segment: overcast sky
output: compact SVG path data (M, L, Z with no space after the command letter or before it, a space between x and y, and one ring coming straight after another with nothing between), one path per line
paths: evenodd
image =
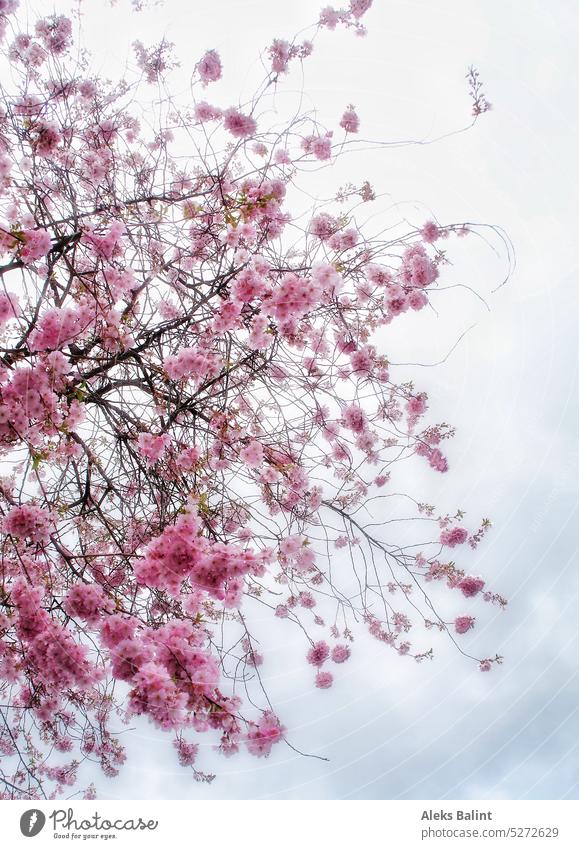
M485 544L464 563L511 600L506 612L477 608L479 626L470 644L475 654L504 654L505 665L484 676L447 646L432 664L419 666L363 639L330 692L315 691L301 661L304 645L289 631L280 631L263 671L268 689L296 748L329 758L328 762L299 756L279 745L265 762L244 755L225 761L204 748L201 765L219 772L212 787L195 784L176 764L168 742L145 722L125 738L130 756L119 779L113 782L94 776L101 798L577 798L579 792L578 605L576 481L579 469L577 422L577 141L578 63L573 35L579 31L579 7L575 0L398 0L373 0L366 40L341 32L323 34L305 68L305 90L323 123L335 126L347 102L357 106L365 139L430 139L468 123L470 107L463 78L469 64L477 65L494 109L469 132L428 145L391 148L350 156L347 167L324 176L329 194L342 177L369 179L377 191L389 193L376 213L395 203L400 214L418 225L433 214L441 221L478 221L502 226L515 246L517 265L506 286L493 293L506 269L505 260L472 238L459 244L455 269L444 280L467 284L485 296L490 312L464 288L437 297L438 316L402 318L380 342L392 361L433 363L443 358L463 331L472 327L443 365L408 370L431 397L432 419L451 421L459 430L449 450L452 472L426 484L441 511L463 507L472 523L489 514L495 525ZM95 0L85 0L86 40L103 72L111 74L130 57L129 42L138 38L148 44L164 35L175 43L182 65L184 90L194 63L209 46L222 53L225 76L209 97L224 106L250 94L260 50L276 36L290 36L315 20L319 4L310 0L213 0L209 2L166 0L164 6L131 16L124 0L111 11ZM54 4L40 1L30 7L45 14ZM302 86L299 73L287 83Z

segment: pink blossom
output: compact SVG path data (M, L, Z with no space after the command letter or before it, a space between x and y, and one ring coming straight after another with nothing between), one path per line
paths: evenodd
M180 593L182 581L187 578L195 587L202 589L214 598L223 601L226 596L226 584L234 578L242 576L250 572L259 573L259 565L253 552L234 545L210 541L199 535L199 520L195 514L188 512L179 516L174 525L167 526L161 535L152 540L147 547L142 558L135 564L135 574L138 581L143 585L165 589L177 597Z
M323 640L315 643L313 645L309 650L306 656L308 663L318 667L323 665L323 664L328 658L330 654L330 649L327 643Z
M179 453L176 459L177 466L184 471L192 471L200 460L201 454L199 450L194 446L190 446Z
M306 153L314 155L316 159L324 161L331 158L332 144L331 133L328 133L323 136L311 136L305 137L302 141L302 147Z
M80 336L88 327L92 319L90 310L80 305L77 309L71 308L61 308L51 309L42 316L29 338L29 346L32 351L54 350L64 346Z
M150 463L154 463L158 461L164 453L171 442L171 437L167 434L162 434L155 436L149 433L140 433L137 439L139 451L144 458Z
M101 235L87 228L83 234L83 241L90 245L98 256L109 261L120 250L122 243L122 237L125 232L125 226L122 222L114 221L110 225L109 230Z
M91 584L77 583L69 590L64 603L64 607L66 611L71 617L83 619L90 625L96 624L101 617L103 611L111 607L111 603L100 586L96 584Z
M291 164L291 158L289 152L285 149L280 149L275 150L274 159L275 163L279 165L287 164Z
M21 248L20 256L25 265L42 258L48 253L52 246L50 234L45 230L39 229L37 230L28 230L23 233L24 246Z
M452 548L465 542L468 537L468 532L465 528L455 527L450 529L444 529L440 535L440 540L441 544Z
M427 221L423 226L421 230L421 235L424 241L428 243L432 243L440 238L440 231L437 225L432 221Z
M268 756L273 745L281 740L286 729L281 725L279 719L270 711L265 711L258 723L250 723L246 738L246 743L248 751L252 754L258 757Z
M438 471L443 473L448 470L448 464L446 458L442 454L439 449L436 448L429 451L429 463L431 467Z
M344 425L355 433L360 433L367 427L367 416L363 409L358 404L350 404L343 408L342 415Z
M222 75L222 64L218 53L214 50L208 50L196 66L204 87L208 85L210 82L214 82L220 79Z
M240 459L247 465L252 468L257 468L262 464L264 456L263 446L257 440L252 440L240 450Z
M359 18L363 16L369 9L372 5L373 0L350 0L350 10L352 14L355 18Z
M424 292L417 289L414 289L408 293L407 298L407 303L413 310L418 311L428 304L428 298Z
M359 118L353 106L349 106L347 110L344 112L340 121L340 126L348 133L357 133L359 130Z
M311 609L316 606L316 601L311 592L307 591L301 591L298 596L298 603L303 607L307 609Z
M136 626L136 622L130 618L122 616L118 614L107 615L101 623L100 631L101 641L110 650L125 640L130 640L133 638Z
M319 22L320 26L324 26L333 31L337 25L343 16L343 15L339 13L332 7L328 6L321 10Z
M265 294L267 287L265 282L257 272L251 268L244 268L236 277L233 284L231 292L233 299L248 303L257 298L261 297Z
M335 218L326 213L321 213L310 220L309 232L323 241L329 239L336 230L338 226L338 223Z
M324 671L319 671L316 675L315 680L315 684L317 688L322 689L327 689L331 687L333 683L333 676L330 672Z
M183 738L180 737L175 740L173 744L177 751L179 764L184 767L189 767L193 765L197 757L199 748L197 744L184 742Z
M194 113L196 120L202 123L217 120L222 117L223 111L219 108L211 105L204 101L199 101L194 108Z
M34 151L37 156L44 157L50 157L54 155L58 146L63 139L57 127L53 122L48 122L43 120L37 122L33 127L34 135L32 145Z
M257 123L251 116L245 115L234 108L229 108L223 112L224 122L224 127L235 137L241 138L253 135L257 129Z
M171 379L178 380L185 378L192 378L198 385L205 379L213 377L218 374L221 367L221 361L217 355L205 350L195 347L181 349L178 354L167 357L164 362L164 367L167 374Z
M272 71L275 73L283 73L287 71L289 61L291 57L291 49L288 42L280 39L275 39L268 50L272 65Z
M393 284L387 284L384 302L386 310L394 316L400 315L408 309L409 303L407 294L401 286Z
M439 272L435 264L428 256L424 248L421 244L417 244L410 247L404 252L402 264L400 271L401 280L405 286L415 286L423 288L429 285L437 279Z
M54 15L37 21L35 27L36 34L41 38L46 49L50 52L56 55L61 55L67 51L71 44L72 26L71 22L65 15Z
M338 644L332 649L331 658L333 662L338 663L342 663L348 660L351 654L350 650L348 646L343 644Z
M461 616L456 618L454 622L455 630L458 634L463 634L467 632L474 627L475 619L469 616Z
M482 590L485 585L485 581L479 576L466 576L460 580L457 585L465 597L472 597L478 594Z
M31 504L24 504L12 507L2 521L2 531L22 540L29 540L33 543L44 544L48 542L53 524L51 514L42 508Z
M0 327L4 326L6 322L18 315L19 311L19 301L18 296L11 292L3 293L0 293Z
M268 311L277 319L283 322L294 319L299 319L312 310L319 302L321 295L320 286L312 279L304 278L292 273L286 273L267 303Z

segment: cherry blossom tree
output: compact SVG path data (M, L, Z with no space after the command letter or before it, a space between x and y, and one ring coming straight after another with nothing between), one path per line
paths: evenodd
M212 780L197 762L198 738L204 732L225 756L244 748L259 758L292 737L261 684L260 667L268 662L267 642L257 640L253 620L267 615L271 629L294 624L316 688L329 689L345 662L355 663L355 636L365 630L396 653L420 661L432 655L422 629L441 631L463 654L459 639L475 625L473 597L502 605L506 602L453 560L460 546L477 547L490 523L467 529L462 514L446 515L396 486L398 464L421 463L433 476L448 472L444 443L454 434L451 425L429 421L427 393L413 383L399 381L380 345L381 329L425 309L446 268L445 242L469 234L469 225L434 223L377 235L357 225L356 210L375 199L370 183L340 188L328 202L314 204L306 221L290 214L291 193L354 146L361 119L349 103L330 131L304 111L268 127L263 107L295 64L305 63L324 31L346 26L359 35L372 0L352 0L345 10L323 9L308 41L275 39L263 53L264 80L251 102L217 106L205 91L226 72L226 59L210 48L194 65L190 100L179 104L165 82L176 62L170 44L134 44L135 68L115 83L95 77L89 56L72 46L78 23L59 13L32 23L13 0L0 0L0 25L7 65L0 101L0 441L1 445L0 736L2 797L21 799L95 792L94 786L75 791L79 766L88 759L113 777L126 759L117 729L138 714L172 735L178 761L200 780ZM474 120L489 108L475 69L468 72ZM396 530L405 517L421 529L415 545L401 543ZM486 672L499 657L472 658Z

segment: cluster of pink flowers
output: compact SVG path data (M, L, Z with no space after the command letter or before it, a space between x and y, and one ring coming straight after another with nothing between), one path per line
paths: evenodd
M23 231L23 244L20 250L20 257L25 264L27 264L43 258L48 253L51 248L51 237L48 231L41 229Z
M442 235L440 230L436 223L432 221L427 221L423 226L421 230L421 236L423 240L427 243L432 243L438 240Z
M137 439L137 442L141 455L151 464L158 461L171 443L171 437L166 433L155 436L149 433L140 433Z
M333 674L327 671L319 670L315 677L315 686L320 689L328 689L332 686L333 682Z
M95 584L77 583L68 592L64 604L64 608L69 615L74 618L79 618L85 621L90 625L96 625L102 617L104 611L112 609L112 603L99 585Z
M18 367L11 372L0 372L0 437L9 442L39 433L38 424L43 423L45 433L55 433L57 427L61 425L71 409L57 394L65 385L64 376L69 368L66 358L59 351L55 351L34 365Z
M282 539L279 546L279 550L281 562L285 564L291 564L298 572L306 571L312 566L315 561L315 554L312 548L306 539L297 534L293 534Z
M465 597L473 597L479 593L485 586L485 581L479 576L466 576L458 582L457 586L462 592Z
M373 370L375 362L376 352L374 347L363 345L351 354L350 358L350 362L353 374L360 376L367 376L371 374Z
M202 713L220 698L216 690L220 676L217 660L204 646L206 635L189 621L171 620L157 629L145 628L136 633L136 623L117 614L106 618L101 631L101 637L110 650L113 676L132 685L128 707L131 713L146 714L162 728L182 728L186 711L199 711L198 728L203 731Z
M4 326L6 322L18 315L19 309L19 303L18 296L10 292L4 293L3 291L0 295L0 328Z
M468 537L468 532L466 529L459 527L454 527L449 529L442 529L440 536L440 540L441 544L452 548L465 542Z
M12 168L12 164L10 160L6 155L0 154L0 192L4 193L10 185L10 176Z
M357 404L348 404L342 410L342 418L345 426L350 430L357 434L361 433L366 429L368 422L366 412Z
M174 747L176 747L179 764L184 767L192 766L194 763L197 757L199 746L193 743L187 743L181 736L174 741Z
M214 50L209 50L204 55L201 60L197 63L196 68L204 87L210 83L219 80L222 75L222 64L218 53Z
M332 650L331 657L332 661L339 664L344 662L349 659L351 653L349 647L343 644L336 644Z
M240 458L245 464L251 468L257 468L262 464L264 457L264 452L262 444L256 440L251 440L240 450Z
M194 446L190 446L179 453L176 459L177 466L184 471L193 471L201 456L199 449Z
M142 585L164 589L178 597L181 590L182 582L187 579L193 586L206 592L212 597L223 602L228 607L239 606L243 589L243 582L235 582L235 592L228 594L228 584L235 579L242 578L248 573L261 574L264 567L252 551L233 545L211 542L200 534L200 520L191 511L179 516L174 525L166 527L162 534L149 543L143 557L135 564L135 575Z
M327 240L336 232L339 227L338 221L332 216L327 213L320 213L312 218L309 225L309 233L323 241Z
M148 714L155 724L164 729L178 728L182 726L187 702L187 693L177 686L164 665L151 661L139 665L138 669L132 677L132 682L134 686L129 695L129 714Z
M299 319L316 307L320 300L321 294L320 286L310 278L304 278L291 272L283 275L282 279L267 302L267 309L278 321L285 322Z
M62 136L55 123L43 120L39 120L33 125L31 145L35 154L38 156L48 158L53 156L62 140Z
M344 285L344 281L342 276L337 270L334 265L323 262L318 262L313 264L312 269L312 278L317 285L321 287L324 302L333 299L340 293Z
M260 757L266 756L270 754L272 746L283 738L285 731L279 720L272 711L265 711L260 719L258 723L251 723L246 736L246 745L249 752L254 755Z
M223 111L218 107L212 105L204 101L199 101L194 108L194 112L195 118L198 122L203 123L220 119L222 117Z
M18 614L17 633L25 645L25 650L28 661L36 671L39 680L49 687L55 687L57 692L62 688L77 686L83 689L90 687L102 678L102 670L97 669L88 659L89 649L74 640L70 631L53 620L41 605L43 597L42 591L21 581L16 581L12 587L11 596Z
M122 242L121 241L126 229L124 223L117 221L113 221L108 231L102 235L100 235L89 229L85 229L83 236L83 241L91 246L94 250L98 257L109 260L120 251Z
M254 118L241 112L232 107L223 112L223 124L224 128L237 138L244 138L255 134L257 129L257 124Z
M53 15L47 18L41 19L36 22L35 29L36 35L40 37L46 49L55 55L59 56L66 52L71 45L72 25L70 19L63 15Z
M419 456L423 456L427 459L430 466L437 471L443 473L448 470L448 462L442 453L439 448L434 448L425 441L420 441L416 447L416 452Z
M247 267L240 272L236 277L231 290L231 296L236 300L247 304L257 298L262 298L268 289L267 283L257 271L254 267Z
M56 350L65 346L85 332L94 320L94 316L90 309L87 305L79 305L78 307L54 308L47 311L40 319L37 326L29 336L29 347L33 351Z
M10 47L9 56L11 62L15 63L20 62L27 67L31 69L38 69L46 60L47 56L46 52L38 42L35 42L31 36L25 33L19 33L15 38Z
M454 624L456 633L460 634L464 634L474 627L475 619L469 616L460 616L455 619Z
M218 355L198 347L188 347L180 350L178 354L167 357L164 362L164 370L172 380L192 379L198 385L205 380L215 377L221 369L222 363Z
M406 249L402 258L402 264L400 270L400 278L404 286L424 288L434 282L439 275L437 265L429 258L422 244L418 243Z
M172 44L162 40L159 44L148 49L139 41L135 41L133 45L138 65L143 72L148 83L153 84L157 82L165 72L174 66L172 55Z
M21 540L28 540L35 544L46 544L54 527L53 518L47 510L32 504L24 504L12 508L2 521L2 531Z
M308 663L318 667L323 665L330 655L330 649L327 643L323 640L315 643L313 645L309 650L306 656Z
M340 121L340 126L348 133L357 133L359 130L359 117L357 114L353 105L349 105L345 112L344 112Z
M255 317L251 324L251 331L248 338L248 344L251 349L256 350L261 350L267 348L273 340L273 335L269 332L269 321L266 315L260 314Z
M302 147L306 154L311 154L317 159L322 161L330 159L332 154L332 134L331 131L322 136L316 135L307 136L302 139Z
M350 0L349 8L345 9L337 10L331 6L324 7L320 14L319 25L333 31L339 23L346 26L353 27L359 35L365 35L365 28L359 23L359 19L368 11L372 4L373 0Z
M343 644L336 644L331 651L329 645L323 640L314 643L307 653L306 658L309 663L318 669L315 679L315 686L320 689L327 689L331 687L334 679L332 673L320 669L331 656L332 661L338 664L343 663L349 659L350 655L350 651L349 647Z
M350 250L356 246L360 239L360 233L354 228L348 228L335 233L327 240L328 246L337 252L342 252ZM358 295L362 297L362 291L358 289Z
M300 45L296 44L292 44L282 39L275 39L267 50L271 61L271 71L276 74L287 72L290 61L295 58L303 59L310 55L313 49L313 44L309 41L305 41Z
M406 403L406 409L409 428L413 429L420 418L426 412L427 406L427 397L426 393L418 393L420 394L410 396Z

